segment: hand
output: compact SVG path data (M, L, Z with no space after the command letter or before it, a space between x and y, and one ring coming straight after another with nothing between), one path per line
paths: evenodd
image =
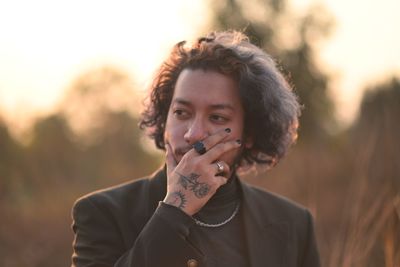
M208 137L202 141L207 151L202 155L195 151L193 148L184 155L178 165L173 155L171 147L167 142L166 147L167 183L167 193L163 201L167 204L175 206L181 209L190 216L198 212L216 192L219 187L227 182L230 171L229 165L225 162L218 160L223 154L229 151L240 147L240 142L236 141L224 141L229 135L230 130L226 129L218 132ZM216 162L222 164L224 171L223 173L218 173L218 167Z

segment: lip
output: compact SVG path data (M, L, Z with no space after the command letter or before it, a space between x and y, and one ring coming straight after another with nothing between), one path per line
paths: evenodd
M192 149L192 147L188 147L186 146L184 147L179 147L173 150L174 156L175 154L176 159L180 159L188 152Z
M189 151L187 151L183 152L176 153L174 154L178 157L182 157Z

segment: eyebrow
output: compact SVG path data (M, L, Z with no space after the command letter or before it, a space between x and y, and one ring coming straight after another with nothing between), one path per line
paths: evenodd
M229 109L233 111L236 109L230 104L226 104L222 103L220 104L214 104L210 105L211 109ZM186 106L192 106L192 103L189 101L185 100L181 98L177 98L172 101L173 105L175 103L180 104Z

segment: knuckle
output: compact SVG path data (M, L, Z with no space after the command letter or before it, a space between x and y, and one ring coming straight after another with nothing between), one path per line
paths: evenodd
M189 155L189 153L187 153L183 155L181 159L181 162L185 162L188 161Z
M190 164L194 167L193 168L197 169L201 167L201 161L198 159L193 159L191 160L192 164Z
M225 144L223 143L219 144L215 147L215 152L220 153L224 152L225 150Z
M207 172L208 177L213 177L215 174L215 169L213 168L209 168Z

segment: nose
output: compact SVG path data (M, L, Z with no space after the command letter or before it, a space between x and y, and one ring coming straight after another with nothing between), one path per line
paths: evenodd
M208 135L209 137L209 132L204 122L200 119L195 119L189 124L185 134L184 133L184 138L187 143L191 145L198 141L204 140Z

